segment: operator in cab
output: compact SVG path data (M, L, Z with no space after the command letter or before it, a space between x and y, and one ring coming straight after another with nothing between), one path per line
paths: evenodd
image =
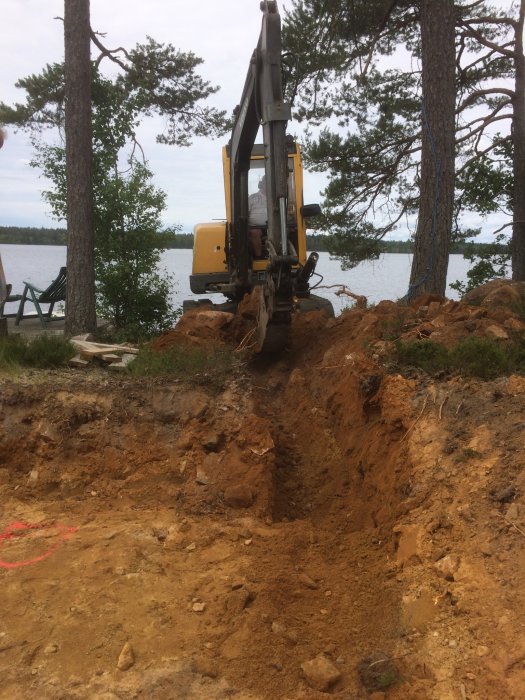
M248 199L248 221L251 253L255 259L259 259L264 258L263 245L263 228L267 226L267 204L265 175L263 175L259 181L258 186L258 191L250 195Z

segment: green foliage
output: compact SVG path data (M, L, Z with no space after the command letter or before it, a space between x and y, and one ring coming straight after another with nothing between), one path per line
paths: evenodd
M400 678L399 673L392 671L386 671L385 673L381 674L378 678L377 684L380 689L387 689L400 682Z
M0 243L10 244L41 245L66 245L67 233L66 229L60 228L47 228L4 226L0 226Z
M432 341L398 341L395 344L395 354L397 362L403 365L407 365L419 367L429 373L433 373L440 370L449 368L449 357L447 349L444 346Z
M174 283L172 277L159 270L160 255L167 245L168 237L161 233L161 214L165 206L166 193L151 184L152 174L145 163L140 161L131 152L124 172L120 171L121 151L133 141L135 124L134 110L123 90L99 75L95 75L93 118L95 264L97 314L111 322L126 340L148 337L174 324L176 312L171 308L169 298ZM34 162L53 183L54 187L44 193L57 219L66 219L66 191L65 148L36 141Z
M400 336L403 327L405 323L405 314L400 310L399 312L384 319L380 319L378 326L380 333L382 339L390 341L395 340Z
M463 462L481 457L483 455L478 451L471 448L465 448L456 456L455 461L458 462Z
M172 325L177 313L170 307L169 296L173 280L158 268L160 254L178 233L175 229L161 235L160 215L165 207L165 193L151 185L152 174L145 161L138 158L142 151L136 140L136 130L142 118L161 115L164 129L156 138L162 143L187 146L194 135L215 137L225 132L226 126L225 113L200 104L218 89L202 79L195 70L203 61L191 53L178 52L173 46L160 44L149 38L129 52L119 50L110 54L122 70L110 79L103 76L99 69L100 59L93 65L92 110L94 172L95 273L98 314L111 321L117 330L128 336L148 336ZM0 102L0 123L13 124L30 132L35 150L32 165L40 168L53 185L44 194L57 220L67 220L65 150L61 140L50 143L41 136L44 129L54 129L62 137L64 113L64 69L62 64L45 65L41 74L21 79L16 85L27 92L25 104L6 105ZM109 56L95 36L94 41L102 51L101 58Z
M482 378L489 379L515 372L520 373L525 373L525 338L520 336L506 342L473 336L468 336L449 348L430 340L420 341L399 341L395 343L394 355L398 364L419 367L431 374L445 370Z
M159 142L182 146L189 145L193 135L216 137L223 134L227 127L226 113L209 107L204 107L200 104L219 89L203 79L196 71L203 61L192 53L178 51L171 44L163 45L148 37L146 43L140 44L128 52L121 50L119 56L113 51L113 74L116 62L122 70L111 80L95 81L93 88L93 108L110 110L113 99L126 104L128 115L114 136L108 132L107 139L114 138L114 147L123 147L122 137L127 128L129 136L134 136L138 121L144 117L156 115L161 117L165 129L156 137ZM64 66L60 62L46 65L40 74L34 74L19 80L15 86L26 90L26 102L11 106L0 102L0 123L15 125L34 134L50 128L62 130L64 117ZM111 55L106 50L94 65L95 76L101 76L100 68L101 58Z
M95 264L97 311L99 316L110 321L118 329L126 329L125 337L147 337L173 325L176 315L169 302L169 295L174 283L172 276L160 272L158 268L161 253L167 242L160 232L160 215L164 207L165 197L163 192L153 187L150 182L151 173L144 164L131 160L129 171L124 175L113 169L107 169L99 162L107 157L107 149L97 164L94 192L95 206ZM40 164L45 174L52 176L58 188L45 193L50 204L58 217L65 215L65 164L64 153L53 147L43 147L39 149ZM104 145L96 144L95 159Z
M504 345L499 341L473 336L469 336L452 347L449 352L451 366L459 370L463 373L486 379L490 379L503 374L507 374L514 369L519 370L525 369L519 361L516 364L516 347L511 345Z
M96 243L95 267L97 291L97 312L103 318L110 319L117 329L129 328L131 334L152 335L174 324L175 312L170 308L169 295L174 283L173 277L159 271L158 266L165 241L160 233L160 214L165 205L165 194L150 184L151 173L142 163L132 162L130 172L126 175L109 173L95 193L95 225Z
M0 226L0 243L10 244L39 245L66 245L67 241L67 230L63 228L46 228L7 226ZM160 249L191 249L193 246L193 234L187 233L181 233L173 229L165 229L159 232Z
M512 139L498 134L493 140L493 147L490 154L481 155L469 162L458 174L458 188L462 195L462 206L472 209L483 215L496 212L511 201L513 184L512 163L513 150L512 145Z
M0 102L0 123L15 125L33 132L38 132L51 127L62 128L64 119L64 64L54 63L46 65L40 74L33 74L16 82L14 86L26 91L26 104L17 103L12 107Z
M287 90L294 103L294 117L308 121L310 132L303 152L308 169L327 173L329 178L322 204L324 215L318 228L334 235L330 251L349 268L362 259L376 256L380 239L418 209L420 180L421 118L421 56L419 2L376 0L341 3L334 0L293 0L285 21L284 42L291 55L288 61ZM485 2L473 3L455 2L457 49L457 69L456 194L455 209L456 223L465 212L476 211L485 214L508 206L512 166L512 142L506 134L489 137L486 128L495 121L510 125L512 118L507 80L514 78L512 58L502 55L493 46L512 47L516 5L505 12ZM392 70L385 58L398 50L409 70ZM474 33L492 43L490 48L476 39Z
M0 339L0 370L10 370L20 367L30 367L42 369L63 367L75 354L75 350L71 343L62 337L53 335L37 337L33 339L28 339L20 335L10 335Z
M219 389L239 371L241 364L238 355L228 348L191 348L175 346L161 351L157 351L148 346L142 349L135 360L129 365L128 370L133 376L148 377L168 377L178 379L182 381L211 386Z
M224 133L226 123L224 111L220 112L210 107L202 107L198 103L219 90L200 77L194 70L204 62L191 52L186 53L176 50L171 44L163 45L148 36L146 43L137 45L128 55L128 69L117 78L117 85L126 95L133 95L137 111L147 116L157 115L163 117L165 124L165 131L157 136L157 140L162 143L186 146L190 144L192 135L217 137Z
M506 278L508 275L511 254L507 239L501 232L495 238L493 243L482 246L477 246L473 243L469 244L467 248L464 252L464 258L470 261L472 266L467 273L467 282L466 284L458 280L450 284L450 287L462 295L472 290L493 279L502 278Z

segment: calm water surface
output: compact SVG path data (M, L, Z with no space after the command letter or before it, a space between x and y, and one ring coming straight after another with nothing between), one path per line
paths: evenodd
M378 260L364 262L352 270L343 272L338 261L330 260L328 253L321 253L317 270L324 279L319 284L327 288L333 285L344 285L354 293L367 296L369 303L376 303L383 299L396 299L404 296L407 290L412 256L407 254L384 254ZM26 280L43 289L55 278L60 267L66 264L66 248L61 246L13 245L1 244L0 251L7 280L13 285L13 293L21 293ZM189 289L189 275L191 271L192 250L168 250L162 254L162 267L175 276L176 282L172 295L173 306L181 306L183 299L196 298ZM460 255L450 255L447 284L458 280L465 281L469 263ZM319 288L316 293L329 299L338 313L346 306L352 306L353 302L346 296L337 297L335 293L336 289ZM457 298L457 294L448 288L447 295L451 298ZM7 311L17 310L11 304ZM218 295L213 295L218 301L222 298ZM314 283L320 278L314 278Z

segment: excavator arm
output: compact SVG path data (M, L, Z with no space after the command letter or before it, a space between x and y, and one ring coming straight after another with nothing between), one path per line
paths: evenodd
M283 100L281 64L281 21L275 0L262 0L261 7L263 15L260 37L251 59L240 103L236 111L230 146L230 172L231 220L227 244L228 263L233 282L239 293L251 291L249 284L250 256L248 246L248 175L252 150L261 124L263 132L267 209L267 246L268 262L265 282L259 292L258 342L260 350L279 350L286 340L293 304L292 267L298 260L290 254L287 229L288 161L286 126L291 116L290 105Z

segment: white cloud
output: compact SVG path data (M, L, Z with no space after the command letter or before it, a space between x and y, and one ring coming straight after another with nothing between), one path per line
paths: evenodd
M159 42L169 43L184 51L191 51L205 60L199 74L222 89L209 102L215 106L231 112L239 100L250 58L258 38L261 19L259 0L230 0L226 3L210 0L189 3L185 0L91 0L91 23L94 30L106 34L103 41L110 48L121 46L129 48L151 36ZM156 144L154 125L145 123L141 128L141 141L155 176L155 183L168 194L168 209L164 218L166 224L180 223L189 231L195 223L225 216L220 141L197 139L190 148L184 149ZM63 60L62 21L64 0L2 0L2 46L4 59L0 73L0 99L8 104L24 100L24 93L13 86L19 78L41 71L45 64ZM0 225L55 225L40 194L46 183L29 164L31 149L26 133L11 131L0 154ZM320 201L320 193L326 182L324 175L305 173L305 202ZM300 134L300 127L293 125L293 131ZM497 4L504 7L509 3L505 0ZM283 0L278 4L283 12Z
M91 0L91 23L94 30L107 34L102 41L110 48L121 46L129 48L151 36L160 43L170 43L180 50L191 51L205 60L198 70L206 80L222 89L210 99L210 104L230 112L239 101L250 57L257 42L261 19L259 0L231 0L227 5L211 0L202 0L193 4L176 0L151 0L147 2L132 0ZM197 139L191 147L184 149L156 144L154 126L145 123L141 130L141 140L155 177L155 183L168 194L168 209L164 218L166 224L181 223L189 231L194 223L224 216L224 202L221 154L222 142ZM24 101L24 92L13 86L18 79L41 71L45 64L63 60L63 23L56 17L63 17L63 0L5 0L2 4L3 54L11 59L4 62L0 74L0 99L8 104ZM31 150L26 134L8 129L8 138L0 154L0 224L50 225L49 211L40 194L45 184L29 165Z

